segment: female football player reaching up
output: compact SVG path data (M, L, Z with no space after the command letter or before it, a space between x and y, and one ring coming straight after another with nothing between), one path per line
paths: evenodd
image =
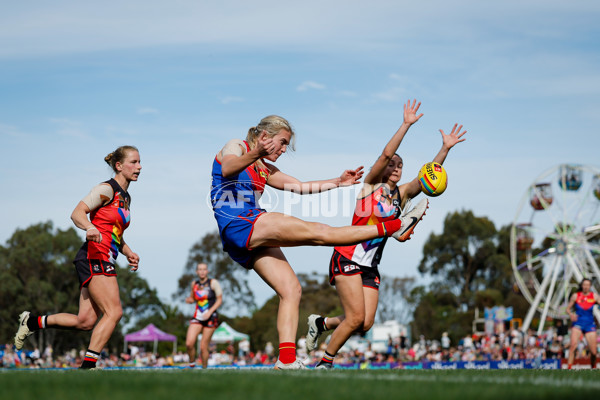
M335 285L344 311L344 315L328 318L313 314L308 317L307 350L310 351L316 348L319 336L325 331L335 329L322 359L317 365L318 368L331 368L335 355L352 334L357 331L366 333L373 325L377 307L380 281L378 267L387 238L381 237L362 242L356 245L335 247L329 266L330 285ZM421 191L418 177L403 185L398 185L402 175L403 162L401 157L395 153L408 130L423 114L416 115L421 104L415 100L404 105L404 122L387 144L366 177L356 205L352 225L367 225L388 221L401 215L409 200L417 196ZM455 125L448 136L441 130L443 145L433 161L442 164L451 148L458 143L464 141L463 137L466 131L461 132L462 126ZM414 209L423 210L422 216L428 207L428 199L422 199ZM411 229L397 239L401 241L408 240L413 230ZM409 223L416 224L419 220L412 216Z

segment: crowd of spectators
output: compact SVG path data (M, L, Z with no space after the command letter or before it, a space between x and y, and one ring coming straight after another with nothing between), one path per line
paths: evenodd
M403 337L389 337L387 343L372 343L356 336L337 354L335 364L430 362L461 361L539 360L556 358L565 359L568 355L570 340L570 330L560 322L546 329L540 336L531 330L525 335L517 329L510 330L489 335L483 334L467 335L454 344L446 332L440 338L426 338L422 336L411 342ZM61 355L55 355L51 346L47 346L42 352L37 347L32 351L15 352L11 344L6 344L4 348L0 347L1 356L0 367L59 368L80 366L85 349L72 350ZM102 352L97 366L104 367L129 366L134 367L151 366L155 367L170 366L186 366L190 361L188 355L183 352L161 356L136 345L130 344L125 352L118 354L109 354L106 349ZM235 345L217 346L212 343L209 366L224 366L269 365L275 363L277 355L273 344L269 342L264 349L253 352L248 341L242 341ZM310 353L306 352L305 337L298 339L297 347L298 357L308 365L313 365L319 361L325 351L326 343L322 342L318 349ZM576 358L588 357L586 341L581 341L577 348Z

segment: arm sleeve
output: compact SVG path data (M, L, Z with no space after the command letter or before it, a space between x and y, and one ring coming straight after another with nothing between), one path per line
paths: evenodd
M243 150L244 144L242 140L238 139L232 139L223 147L222 152L222 156L231 155L242 156L243 154Z
M211 282L211 288L215 293L215 294L217 297L222 295L222 289L219 283L216 279L212 279Z
M113 198L114 194L112 187L108 184L102 184L97 185L93 188L88 195L84 197L81 201L87 205L90 210L93 210L101 206L106 204Z

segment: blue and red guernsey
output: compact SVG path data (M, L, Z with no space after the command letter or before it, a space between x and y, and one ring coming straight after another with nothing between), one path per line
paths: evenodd
M575 304L575 310L577 317L576 324L590 324L595 325L593 313L593 308L596 303L594 292L590 292L586 295L583 294L583 292L577 292L577 298Z
M266 168L259 168L256 163L252 164L236 175L227 178L223 177L221 164L215 156L212 172L211 201L215 217L220 232L234 219L247 210L260 208L259 204L259 200L264 190L270 171ZM251 151L248 143L244 141L247 151Z

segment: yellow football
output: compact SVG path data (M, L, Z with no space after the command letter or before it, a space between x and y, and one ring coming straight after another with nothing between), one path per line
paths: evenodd
M446 190L447 184L447 172L441 164L434 162L429 162L420 169L418 177L422 192L427 195L433 197L438 196Z

